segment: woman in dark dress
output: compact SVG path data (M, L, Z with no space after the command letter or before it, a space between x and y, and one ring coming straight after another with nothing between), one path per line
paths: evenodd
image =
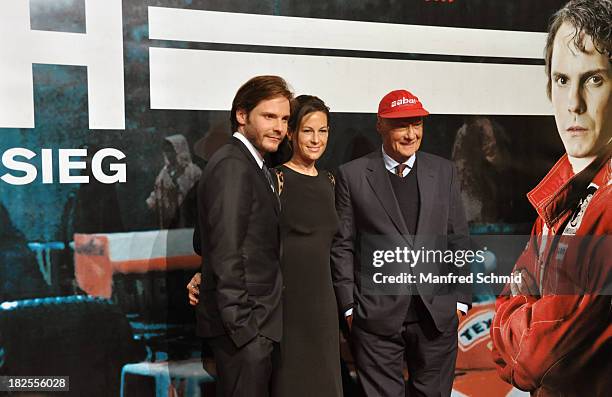
M272 395L278 397L338 397L342 395L340 366L338 315L336 301L331 280L330 255L331 242L338 226L334 202L333 178L328 172L317 170L315 163L322 155L326 147L329 133L328 118L328 109L318 97L303 95L293 99L288 131L288 138L292 148L292 158L277 169L280 196L282 207L280 224L283 248L281 265L285 289L283 297L283 336L281 342L280 357L273 380Z
M329 132L329 110L321 99L313 96L302 95L292 100L288 131L288 138L292 151L291 159L277 168L278 186L282 208L280 223L283 250L281 265L285 289L283 295L283 334L280 344L280 354L275 362L271 390L272 397L341 397L343 393L340 366L338 311L331 278L330 255L331 242L338 226L334 200L334 180L330 173L318 170L315 164L326 148ZM197 292L201 275L197 273L187 286L191 305L197 304Z

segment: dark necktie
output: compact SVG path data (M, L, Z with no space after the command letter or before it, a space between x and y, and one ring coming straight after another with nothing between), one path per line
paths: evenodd
M405 177L404 176L404 170L408 167L406 164L402 163L400 164L398 164L395 168L395 174L401 178Z
M262 169L270 185L271 189L272 189L277 200L277 202L280 209L280 201L275 184L274 180L268 167L264 164L263 163Z

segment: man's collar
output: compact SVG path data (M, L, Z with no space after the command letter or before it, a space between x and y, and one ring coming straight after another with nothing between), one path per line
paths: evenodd
M240 132L235 132L232 136L240 140L247 148L254 158L260 168L263 168L264 161L263 157L260 153L250 141Z
M391 172L395 172L396 167L401 164L392 158L385 152L384 147L382 147L382 154L384 163L387 170ZM412 169L416 160L416 152L406 160L403 164L406 164L409 170Z
M593 183L599 186L605 186L611 182L612 158L612 149L600 155L588 166L578 174L574 174L566 154L557 162L537 186L527 194L528 199L533 206L549 227L553 227L567 212L574 208L578 200L582 198L588 186Z

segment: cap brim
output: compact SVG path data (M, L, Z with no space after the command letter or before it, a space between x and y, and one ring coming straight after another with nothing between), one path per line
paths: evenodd
M384 118L408 118L428 116L430 114L424 109L412 109L408 110L400 110L383 114L379 114L379 117Z

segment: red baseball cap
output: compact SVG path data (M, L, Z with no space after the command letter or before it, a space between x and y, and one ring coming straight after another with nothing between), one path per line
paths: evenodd
M378 112L378 116L382 118L407 118L425 116L429 115L428 111L424 109L422 104L416 96L405 90L394 90L384 96L379 104Z

